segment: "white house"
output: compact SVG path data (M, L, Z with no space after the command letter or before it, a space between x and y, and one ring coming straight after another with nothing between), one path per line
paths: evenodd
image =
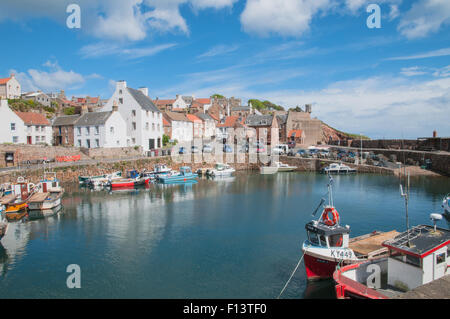
M21 87L20 83L16 79L14 74L10 74L12 75L8 78L6 78L0 79L0 98L13 99L17 99L21 97Z
M167 111L164 114L165 119L170 123L171 129L171 136L170 136L172 140L176 140L179 142L189 142L193 140L193 123L187 118L185 114L176 112Z
M46 106L50 107L52 102L52 98L46 94L40 91L36 91L38 92L34 92L28 93L22 96L23 99L28 100L32 100Z
M74 126L74 136L75 146L89 148L101 148L127 147L127 129L125 121L117 110L112 111L84 113L77 121Z
M104 111L112 111L114 105L117 105L118 111L126 123L127 129L126 133L127 139L127 146L141 146L144 152L162 147L163 124L161 111L157 108L153 102L148 96L148 88L142 88L138 90L127 87L126 81L120 81L116 83L116 90L112 96L101 110Z
M184 109L189 108L192 103L192 97L183 96L179 95L176 95L176 99L173 103L172 105L172 109Z
M31 145L38 144L43 144L52 145L53 140L52 135L53 135L52 126L50 122L44 114L32 112L15 112L17 116L21 118L25 126L26 143Z
M26 143L25 125L22 119L13 111L9 108L8 101L0 98L0 143L7 143L22 144Z
M196 113L195 115L202 120L203 124L203 137L206 138L210 138L216 135L216 121L207 113Z

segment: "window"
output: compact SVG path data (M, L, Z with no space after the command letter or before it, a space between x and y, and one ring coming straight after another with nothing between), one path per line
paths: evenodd
M319 241L316 233L308 232L308 236L309 240L312 244L318 245L319 243Z
M155 112L152 112L152 115L154 119L155 117Z
M44 143L45 143L45 136L41 136L41 142Z
M90 140L88 138L86 141L87 148L90 148L91 146Z
M90 135L90 127L86 127L86 135Z
M96 142L96 146L97 148L100 147L99 139L96 139L95 142Z
M95 134L98 135L99 135L99 126L96 126L95 129Z
M113 134L114 134L114 128L112 125L110 128L110 133Z
M318 237L320 238L320 242L321 246L327 247L327 244L325 236L321 235Z
M82 132L81 134L81 127L78 127L77 130L77 135L80 136L81 136Z
M133 117L137 116L136 115L136 110L132 110L132 112L131 112Z
M409 255L405 255L405 262L412 265L417 267L421 267L421 259L418 257L413 256Z
M158 124L157 127L158 133L160 130L160 124Z
M337 234L335 235L331 235L329 238L330 243L330 247L342 247L343 241L343 235L341 234Z
M149 130L149 124L150 123L146 122L146 130Z
M19 137L17 136L13 136L13 143L18 143L19 141Z
M132 122L132 129L135 130L136 130L136 122Z
M446 253L444 252L445 253L438 254L436 257L436 264L440 264L445 262L446 260Z
M149 111L146 111L146 116L149 117Z
M80 140L78 140L78 147L81 147L82 145L82 141Z
M155 131L155 123L152 123L152 131Z
M134 138L132 138L132 144L135 145L136 143L136 139Z
M40 142L40 137L38 136L36 136L35 141L36 144Z
M119 90L119 94L121 95L122 94L122 90Z
M16 124L15 123L11 123L11 131L15 131L16 127Z
M123 98L119 98L119 104L123 104Z

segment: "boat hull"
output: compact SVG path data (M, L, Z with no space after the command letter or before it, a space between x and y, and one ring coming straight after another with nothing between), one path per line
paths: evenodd
M260 169L260 173L264 175L268 175L277 173L278 172L278 168L276 167L261 167Z
M145 180L137 181L121 181L113 182L111 183L111 187L112 189L131 188L138 186L150 185L149 184L150 178L146 178Z
M61 205L61 197L51 201L38 202L34 203L29 203L28 206L29 210L45 210L52 209L60 205Z
M60 204L57 206L53 207L49 209L31 210L29 212L29 218L32 219L39 219L53 216L57 214L62 208L62 205Z
M328 260L305 254L304 256L304 260L307 277L308 280L319 280L328 279L332 278L338 262Z

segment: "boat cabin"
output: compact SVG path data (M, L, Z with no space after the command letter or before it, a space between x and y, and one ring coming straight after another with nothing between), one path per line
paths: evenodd
M158 164L154 166L154 173L166 173L170 171L170 169L164 164Z
M420 225L413 228L408 232L402 233L394 238L383 243L383 246L389 249L390 253L387 266L388 277L387 285L406 290L410 290L428 283L444 276L450 274L450 231L446 229L436 228L426 225Z
M348 248L349 244L349 239L350 227L348 226L344 227L339 225L329 226L322 222L318 221L312 221L307 223L305 227L307 232L308 239L311 244L325 248Z
M59 184L59 181L56 176L56 173L46 173L45 172L44 177L40 182L41 190L41 192L45 193L50 192L60 192L61 188Z
M132 179L139 177L140 175L138 171L133 169L134 170L128 170L126 176L126 178L134 178Z
M180 170L180 174L183 175L188 175L192 174L192 171L190 167L181 167Z

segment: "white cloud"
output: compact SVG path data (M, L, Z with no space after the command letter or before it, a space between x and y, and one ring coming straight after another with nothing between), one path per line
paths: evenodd
M180 32L188 34L189 30L187 23L180 13L179 6L188 4L195 10L202 10L210 8L221 9L232 6L238 0L79 0L75 2L81 7L82 31L101 39L109 39L129 41L138 41L146 38L149 33L160 32ZM17 0L13 1L0 1L0 21L9 19L21 23L29 19L38 18L50 18L57 21L65 26L66 20L69 15L66 11L67 6L73 3L73 0Z
M284 36L290 36L299 37L304 33L309 30L310 24L314 16L321 11L329 9L332 3L332 0L284 0L280 1L266 0L247 0L246 6L240 18L243 29L249 33L253 33L264 36L271 34L278 34Z
M87 45L81 48L79 52L83 58L96 58L104 56L113 55L117 55L122 56L127 59L135 59L144 57L151 56L158 54L158 53L176 46L176 44L172 43L157 45L150 47L141 47L127 48L122 46L118 44L106 43L103 42L99 43Z
M450 23L450 1L446 0L420 0L413 4L410 10L403 15L398 26L400 33L410 39L424 37L439 30L444 25Z
M450 77L450 65L447 66L436 70L435 71L433 74L434 76L439 77Z
M421 59L437 57L448 56L450 55L450 48L442 48L444 49L435 50L418 54L413 55L396 57L388 58L386 60L396 61L399 60L410 60Z
M86 80L91 79L100 79L102 77L96 73L84 76L72 70L66 71L61 68L57 62L48 61L43 65L49 69L45 70L30 69L25 72L17 72L14 70L11 71L16 74L16 76L21 84L23 92L40 90L45 91L53 91L70 88L77 88L85 84Z
M237 45L217 45L197 57L200 58L208 58L227 54L235 51L238 50L239 46Z
M421 68L417 66L414 67L402 68L400 73L403 75L408 76L413 76L424 75L428 73L427 71L422 68Z

